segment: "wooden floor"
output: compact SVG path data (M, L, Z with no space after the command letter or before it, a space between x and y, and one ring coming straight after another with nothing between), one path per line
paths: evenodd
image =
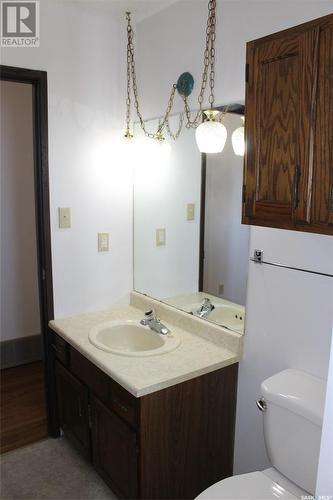
M45 399L43 365L41 361L12 368L1 370L0 374L1 388L0 437L0 454L37 441L46 437L47 433L46 406Z

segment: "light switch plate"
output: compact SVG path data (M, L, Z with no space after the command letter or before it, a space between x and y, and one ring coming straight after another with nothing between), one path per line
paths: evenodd
M70 228L71 226L71 209L69 208L64 208L60 207L58 211L59 219L59 228Z
M195 220L195 204L193 203L188 203L187 206L187 221L191 221Z
M165 228L158 228L160 229L156 229L156 246L164 246L166 243L166 232Z
M109 250L109 234L108 232L104 232L102 233L98 233L98 252L108 252Z

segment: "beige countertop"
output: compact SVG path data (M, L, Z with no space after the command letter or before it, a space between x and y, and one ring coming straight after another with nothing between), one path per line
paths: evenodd
M136 305L120 306L115 306L110 309L51 321L49 326L72 346L108 375L136 397L142 396L213 371L238 362L241 356L242 340L241 336L236 333L230 332L220 327L212 326L200 319L191 317L187 314L148 298L132 292L131 303ZM181 343L179 347L171 352L149 357L135 357L121 356L100 350L90 343L88 336L91 328L100 323L113 320L142 320L143 312L148 305L154 307L164 324L181 337Z

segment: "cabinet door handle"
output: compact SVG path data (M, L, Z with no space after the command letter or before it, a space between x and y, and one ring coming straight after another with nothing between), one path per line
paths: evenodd
M298 206L299 202L299 188L301 172L298 164L295 168L293 184L293 207L295 210Z

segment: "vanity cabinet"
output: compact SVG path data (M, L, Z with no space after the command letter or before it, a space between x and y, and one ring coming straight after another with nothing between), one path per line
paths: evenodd
M56 382L58 399L59 417L63 431L83 455L88 458L90 457L90 440L88 394L88 388L83 384L59 363L57 361L56 366Z
M91 402L92 414L92 437L93 465L99 473L115 492L121 487L121 496L133 499L138 498L138 482L137 478L138 466L138 449L136 432L114 413L111 411L96 398L93 397Z
M333 14L299 26L247 43L246 79L246 150L244 166L243 206L243 223L289 229L333 234L333 45Z
M60 425L64 433L80 452L90 459L96 470L119 498L144 499L192 499L213 483L232 475L238 363L138 398L129 393L70 345L65 342L66 357L60 348L55 349L57 392ZM59 341L54 340L53 345L57 346ZM56 340L57 334L52 334Z

